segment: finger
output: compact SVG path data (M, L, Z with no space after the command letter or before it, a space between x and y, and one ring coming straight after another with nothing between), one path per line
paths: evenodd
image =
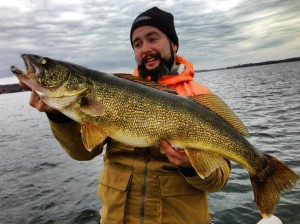
M166 147L165 149L165 153L169 160L176 161L174 160L179 160L181 159L183 155L180 153L179 153L171 147Z
M178 150L174 149L169 143L170 142L162 142L162 144L160 144L164 147L165 153L165 154L170 162L178 166L189 167L191 167L191 164L189 159L187 155L182 149Z
M167 154L166 152L166 155L169 161L174 164L176 165L180 165L180 160L172 155L171 154Z
M31 95L29 101L30 106L35 107L35 108L40 107L42 102L43 102L40 98L35 91L31 91Z
M45 103L40 99L37 104L36 106L36 110L37 109L41 112L45 112L47 107Z
M45 112L47 108L47 106L44 102L37 94L34 90L33 92L32 90L31 95L29 102L30 106L31 106L35 108L39 111L41 112Z
M184 152L184 150L178 147L172 147L172 145L166 140L160 140L160 145L165 149L169 150L170 152L174 150Z
M31 90L31 88L21 81L18 82L20 83L18 83L20 87L21 88L25 90Z
M164 148L168 148L172 147L170 143L166 140L160 140L160 145Z
M29 101L29 105L33 107L36 107L36 105L38 102L39 98L37 94L33 91L31 91L31 93Z
M185 155L181 157L176 157L172 155L168 155L166 154L167 157L170 162L178 166L187 167L192 167L192 166L188 157L186 156L188 155Z
M180 158L186 154L182 149L178 149L170 146L166 147L165 146L165 150L166 154L169 154L177 158Z

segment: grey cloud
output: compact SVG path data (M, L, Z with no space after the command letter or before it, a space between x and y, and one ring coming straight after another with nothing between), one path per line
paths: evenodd
M10 75L9 68L11 64L21 64L19 54L25 52L33 53L70 61L89 67L107 71L120 71L130 72L135 66L134 56L129 40L129 33L132 22L139 13L155 5L174 14L176 28L180 41L179 54L194 62L196 69L204 69L230 66L236 63L248 63L255 58L262 60L280 59L281 55L293 57L300 44L292 47L288 43L296 43L295 39L300 37L300 5L297 0L282 1L278 0L262 1L255 0L251 1L242 0L238 1L228 9L221 3L225 1L197 0L186 1L180 0L145 2L139 0L119 1L104 0L94 1L77 1L66 3L62 1L40 1L26 0L26 10L15 7L0 5L0 46L1 50L0 59L0 77ZM261 50L269 51L270 57L260 58ZM281 49L282 55L273 54L274 49ZM236 2L228 1L231 5Z

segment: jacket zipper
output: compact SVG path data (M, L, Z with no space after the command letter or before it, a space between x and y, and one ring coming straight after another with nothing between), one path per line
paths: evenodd
M146 185L148 169L148 165L150 161L150 153L149 149L147 149L148 155L148 157L146 161L145 162L143 172L143 180L142 191L141 198L140 215L140 224L144 224L145 208L145 203L146 189Z

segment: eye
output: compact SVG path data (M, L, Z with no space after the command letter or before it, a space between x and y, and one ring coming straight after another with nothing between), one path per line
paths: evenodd
M44 58L41 59L41 64L44 65L47 63L47 60Z
M142 45L141 44L140 42L135 42L133 46L135 47L133 48L138 48Z
M152 37L151 39L150 37L150 42L154 42L158 39L156 37Z

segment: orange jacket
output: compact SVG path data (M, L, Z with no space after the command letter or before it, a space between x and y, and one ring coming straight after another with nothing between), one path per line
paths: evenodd
M184 71L181 74L177 75L173 75L165 76L159 79L158 82L165 85L172 87L176 90L178 94L184 96L188 96L200 94L207 94L210 90L205 86L199 83L197 83L193 81L194 73L193 64L187 60L177 55L176 56L176 63L179 64L183 64L185 67ZM133 73L133 75L138 76L138 68L136 67Z

